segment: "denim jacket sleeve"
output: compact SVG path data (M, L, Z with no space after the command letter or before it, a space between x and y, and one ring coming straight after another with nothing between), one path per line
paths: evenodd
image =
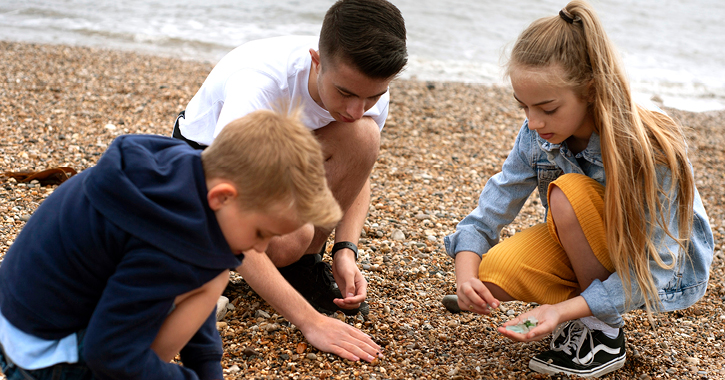
M687 254L683 251L675 240L666 234L659 225L653 226L653 238L660 258L667 265L673 264L671 252L676 256L673 268L668 269L660 267L654 259L650 258L649 267L655 286L658 290L659 306L661 311L670 311L689 307L704 295L709 277L709 270L713 257L714 243L711 229L699 194L695 188L693 224ZM595 280L590 286L581 293L595 316L606 323L616 326L623 326L622 314L631 310L644 308L644 299L633 273L631 273L631 303L626 302L624 286L618 274L614 273L604 281ZM669 230L676 238L679 234L678 223L678 212L676 194L669 197L660 197L664 211L669 210L669 215L665 219ZM658 173L664 190L670 187L670 177L667 171L662 170Z
M455 232L444 239L448 256L455 257L458 252L465 251L472 251L481 256L499 241L501 229L515 218L528 197L537 186L537 173L534 166L532 151L538 148L528 131L527 123L524 123L516 139L514 147L505 161L501 171L490 178L486 183L480 195L478 206L457 225Z

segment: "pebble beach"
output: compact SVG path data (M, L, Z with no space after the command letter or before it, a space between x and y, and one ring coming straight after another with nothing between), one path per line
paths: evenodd
M507 87L484 85L396 80L391 83L391 112L382 134L381 152L372 174L372 200L360 243L360 266L368 281L369 316L332 315L370 334L383 348L385 357L372 363L346 361L310 346L299 331L256 294L239 275L234 274L224 294L230 301L217 326L225 344L222 365L227 379L563 379L569 377L538 374L528 369L529 358L548 347L549 339L531 343L516 343L500 336L495 327L534 306L520 302L505 303L489 316L448 312L440 301L446 294L455 294L454 265L443 249L443 237L454 231L456 224L472 210L487 179L500 170L524 118ZM4 67L0 84L0 261L34 210L57 187L16 181L3 172L35 171L64 166L80 171L93 165L117 135L133 133L170 135L176 114L184 108L211 70L212 64L109 50L0 41L0 66ZM708 291L704 298L688 309L648 317L643 311L626 314L627 362L623 368L601 379L725 379L725 172L725 111L698 113L664 109L686 127L697 186L707 210L715 237L715 254ZM542 220L544 214L536 193L532 195L515 221L503 230L504 239Z

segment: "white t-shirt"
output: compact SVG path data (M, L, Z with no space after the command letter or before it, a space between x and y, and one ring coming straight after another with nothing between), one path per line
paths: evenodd
M300 103L303 108L303 123L312 130L323 127L335 120L328 111L318 105L309 94L308 83L311 66L311 59L309 49L317 49L318 37L312 36L285 36L252 41L244 44L231 51L215 66L199 90L187 105L184 118L179 118L179 126L181 133L185 138L203 145L210 145L212 141L228 123L255 110L262 109L274 109L282 101L292 107ZM389 100L388 91L364 115L373 118L382 130L388 112Z

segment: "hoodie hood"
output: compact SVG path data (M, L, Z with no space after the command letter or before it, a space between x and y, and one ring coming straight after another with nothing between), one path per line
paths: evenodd
M224 237L213 211L208 207L206 182L201 160L201 151L195 150L182 141L163 136L141 135L124 135L116 138L92 170L92 174L83 179L83 189L95 209L120 228L178 259L205 268L233 268L241 264L241 259L234 255Z

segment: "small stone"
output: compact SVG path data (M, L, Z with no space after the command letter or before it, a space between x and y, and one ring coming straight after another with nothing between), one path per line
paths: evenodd
M458 299L457 295L447 295L442 298L442 303L447 310L453 313L457 313L461 312L461 310L458 304Z
M259 355L259 352L249 347L245 347L242 351L242 354L245 356L254 356Z
M391 239L395 241L404 241L406 237L405 236L405 235L401 230L397 229L393 231L391 235Z
M227 312L227 308L226 308L229 302L228 298L224 296L220 296L217 301L216 313L216 317L217 321L221 321L223 319Z
M317 359L317 355L313 353L308 353L306 356L306 358L313 361Z
M227 371L230 373L236 373L240 372L240 370L239 366L235 364L228 368Z
M688 364L697 366L700 365L700 361L701 362L699 358L691 357L687 357L686 360Z
M217 322L216 325L217 330L220 331L227 327L227 323L225 322Z
M304 353L307 349L307 343L303 342L299 342L296 348L296 352L299 354L300 354Z
M270 317L270 316L267 312L258 309L258 310L255 311L255 318L260 318L269 319Z
M276 323L269 323L271 324L267 324L264 328L267 332L272 332L276 331L280 329L280 325Z

